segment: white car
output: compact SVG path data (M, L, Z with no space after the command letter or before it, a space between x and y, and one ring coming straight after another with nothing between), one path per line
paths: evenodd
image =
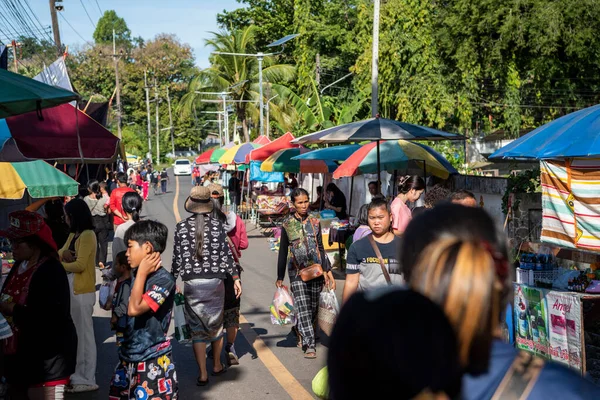
M182 175L191 175L192 171L192 167L191 162L187 159L177 159L173 165L174 169L174 174L175 176Z

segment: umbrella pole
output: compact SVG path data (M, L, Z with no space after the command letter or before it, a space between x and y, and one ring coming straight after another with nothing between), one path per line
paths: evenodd
M351 179L351 188L350 197L349 206L348 210L349 210L348 216L350 216L352 211L351 211L353 196L354 177L355 176L352 176Z
M426 183L427 176L426 169L426 163L424 159L423 161L423 168L424 176L423 178ZM425 192L426 190L426 186L428 185L425 185Z
M381 180L380 173L381 175L380 158L380 142L378 139L377 144L377 172L378 178L377 176L379 192L381 193Z

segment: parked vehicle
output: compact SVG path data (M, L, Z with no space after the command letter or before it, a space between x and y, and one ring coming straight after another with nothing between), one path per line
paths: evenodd
M174 175L178 176L179 175L191 175L192 171L192 167L191 162L187 159L177 159L173 165L174 169Z

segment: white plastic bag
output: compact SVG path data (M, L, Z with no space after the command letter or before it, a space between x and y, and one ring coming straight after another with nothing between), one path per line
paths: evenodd
M104 280L100 287L99 292L99 304L102 309L107 310L111 310L112 306L113 296L115 291L116 281Z
M277 288L274 296L273 301L270 307L271 319L272 324L277 325L296 324L296 314L293 299L288 290L285 286Z
M191 334L189 326L185 318L184 310L185 304L185 299L182 293L176 293L174 299L174 306L173 310L174 316L174 323L175 327L174 332L174 336L177 341L181 343L188 343L191 338Z
M320 295L319 303L318 320L321 330L330 337L339 312L339 305L334 291L327 287L323 289Z

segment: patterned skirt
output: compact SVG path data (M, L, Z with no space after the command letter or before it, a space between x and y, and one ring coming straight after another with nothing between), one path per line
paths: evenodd
M184 282L184 293L185 303L184 314L192 335L193 342L211 342L219 339L222 335L225 291L223 279L213 278L211 279L195 279Z

